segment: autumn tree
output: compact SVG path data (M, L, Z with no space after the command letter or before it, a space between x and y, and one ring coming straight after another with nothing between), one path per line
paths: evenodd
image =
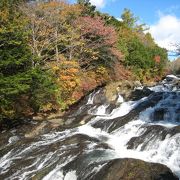
M60 2L52 1L54 2L42 3L37 3L30 5L29 4L23 8L25 13L29 19L29 27L31 31L29 43L32 48L33 54L37 55L43 62L50 60L54 60L59 61L59 54L69 51L69 58L72 59L72 50L76 45L73 43L75 38L77 40L77 33L71 25L75 18L80 15L81 11L80 7L77 5L70 5L65 2Z
M92 17L88 16L86 17L82 17L78 19L76 23L78 27L79 26L81 34L81 39L85 40L84 41L83 46L81 47L79 55L78 60L81 66L82 67L86 69L87 68L92 65L98 64L98 62L102 62L102 63L107 65L112 63L113 55L117 57L118 58L120 58L120 54L119 54L115 51L116 41L116 33L114 28L110 26L105 26L105 21L100 18L102 17Z

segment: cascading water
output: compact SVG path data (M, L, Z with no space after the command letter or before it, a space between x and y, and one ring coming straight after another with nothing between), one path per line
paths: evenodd
M64 130L53 130L40 136L30 139L26 138L22 132L15 129L9 132L2 132L0 137L7 137L1 144L0 149L0 179L12 180L17 179L29 179L31 178L49 180L74 180L78 179L82 180L89 179L105 165L101 162L118 158L131 158L140 159L145 161L163 164L167 166L180 178L180 92L178 88L173 86L170 81L164 81L163 83L150 89L154 92L149 96L136 101L131 101L125 102L121 95L117 100L119 105L117 106L109 113L106 109L108 109L108 104L94 104L94 97L101 91L94 92L90 94L88 99L84 105L75 113L71 115L71 118L83 113L94 115L86 124Z

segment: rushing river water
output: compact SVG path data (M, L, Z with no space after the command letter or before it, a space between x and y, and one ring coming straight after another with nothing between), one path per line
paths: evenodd
M119 105L110 111L107 110L109 106L108 104L94 104L94 98L101 91L97 91L90 94L85 103L75 112L69 118L73 119L83 113L86 115L92 115L91 119L87 122L81 122L79 126L73 128L54 130L31 139L27 138L19 131L14 129L9 132L2 132L1 136L7 137L7 141L1 142L0 153L0 179L12 180L19 179L29 179L33 176L35 179L54 180L74 180L78 179L83 180L88 179L94 173L99 171L103 165L98 162L119 158L132 158L139 159L150 162L160 163L166 165L180 178L180 90L169 82L165 80L159 85L149 89L154 92L147 97L134 101L125 102L121 94L117 100Z

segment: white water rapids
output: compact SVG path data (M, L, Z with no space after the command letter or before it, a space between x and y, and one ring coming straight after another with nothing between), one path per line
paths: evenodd
M91 164L94 161L98 162L104 160L108 160L118 158L131 158L140 159L149 162L160 163L165 165L168 167L180 178L180 130L176 134L174 129L179 128L180 124L180 91L169 84L164 83L150 89L158 93L163 92L163 98L161 99L153 106L146 108L142 111L133 119L111 130L110 131L111 120L123 117L129 113L140 104L148 100L148 96L137 101L131 101L125 102L120 94L117 101L120 103L109 115L106 111L108 104L97 106L98 105L93 106L93 99L98 92L90 94L85 106L92 105L92 107L88 110L88 114L95 115L90 121L83 125L75 128L46 133L31 141L23 137L15 131L13 132L14 136L9 137L7 144L0 148L0 178L7 180L21 179L22 180L31 178L38 174L42 174L39 179L48 180L74 180L78 179L77 171L81 170L80 164L76 164L77 168L66 170L62 168L75 160L79 154L79 150L82 150L81 154L88 156L81 163ZM93 141L88 140L72 141L69 139L79 135L83 135L86 137L93 139ZM106 154L98 157L98 158L91 155L88 155L98 150ZM159 115L153 115L153 113L162 111L162 109L165 110L163 118ZM103 146L97 147L97 143L106 144L109 148L104 150ZM102 166L98 166L91 171L98 171ZM96 126L99 122L103 125ZM79 113L84 110L80 109ZM22 139L23 143L19 143ZM105 124L110 121L110 124ZM65 142L68 138L68 143ZM81 147L79 149L79 143Z

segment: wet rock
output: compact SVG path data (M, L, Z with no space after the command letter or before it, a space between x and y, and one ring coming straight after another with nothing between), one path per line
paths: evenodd
M153 91L152 91L148 88L147 87L143 87L143 89L136 89L133 91L132 92L130 96L129 95L129 99L134 100L135 101L140 99L144 97L146 97L153 93Z
M64 129L69 129L69 128L71 129L76 127L80 125L86 124L88 122L94 117L96 116L90 114L84 113L78 115L77 116L69 117L64 117L64 123L62 127Z
M121 81L109 83L105 88L105 95L108 103L115 103L117 99L119 94L123 95L123 98L124 96L126 100L129 96L130 96L131 92L134 88L135 86L136 88L137 83L135 83L132 81L124 80L126 81Z
M106 109L106 114L110 114L117 106L116 104L110 104Z
M95 95L93 100L93 104L97 105L106 103L107 99L106 98L105 93L103 89L101 89L99 93Z
M44 132L45 128L45 126L48 124L46 122L42 122L41 124L37 126L33 129L32 128L31 132L26 133L25 136L27 138L32 138L37 136Z
M170 169L164 165L156 163L150 163L139 160L133 159L118 159L110 161L105 165L104 165L102 169L93 177L88 180L97 180L101 179L106 180L178 180L178 177L174 175Z
M167 128L163 126L157 125L152 125L150 126L146 126L143 134L137 137L135 137L131 138L127 145L128 149L136 149L141 143L141 150L144 150L148 145L150 143L155 139L158 139L162 141L168 136L171 137L179 133L180 133L180 126L173 127L171 128Z
M167 134L164 130L166 129L166 128L159 125L153 125L155 126L150 126L144 127L145 129L144 133L141 135L140 136L131 138L127 145L127 148L130 149L136 149L140 144L144 144L141 146L141 150L144 150L150 141L155 138L159 138L160 140L164 140Z
M159 92L157 93L152 93L145 101L141 102L133 109L126 115L112 119L106 120L108 119L104 120L102 119L98 121L93 124L91 125L96 128L100 128L106 131L111 132L115 130L129 122L137 119L140 113L141 112L146 109L150 107L152 107L156 105L163 97L164 93Z
M159 109L155 109L152 115L152 120L155 121L160 121L164 120L165 116L168 111L167 109L163 108L157 108Z

